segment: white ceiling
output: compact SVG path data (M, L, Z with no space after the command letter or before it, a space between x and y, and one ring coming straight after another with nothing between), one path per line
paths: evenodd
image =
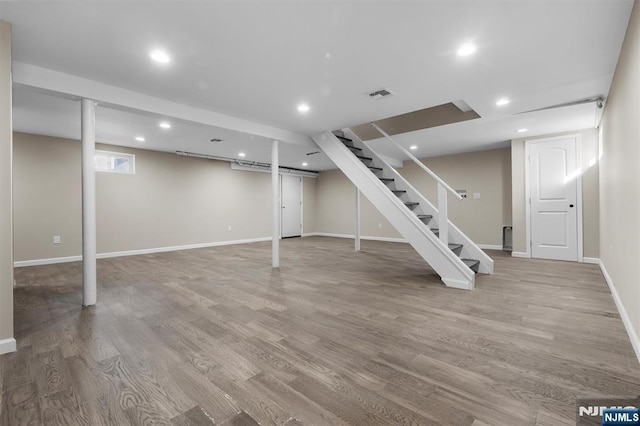
M402 144L418 144L417 156L427 156L497 147L518 136L517 128L528 127L530 136L593 126L594 105L519 115L515 113L607 94L632 7L633 0L411 1L325 1L101 2L0 2L0 18L13 22L13 60L133 90L145 94L305 134L355 125L463 98L483 118L398 136ZM213 147L204 143L226 131L186 122L177 123L169 132L161 133L156 118L148 114L103 108L98 124L99 140L135 147L134 133L145 131L146 148L173 151L179 149L228 156L245 147L256 161L268 161L268 141L237 132L229 134L227 145ZM71 101L45 99L49 96L23 88L16 88L16 130L78 138L77 107L61 105ZM172 62L165 66L149 61L148 51L159 46L172 55ZM397 95L380 101L369 100L364 93L386 86ZM300 150L285 161L295 168L309 149L287 145L281 152ZM455 52L461 43L472 41L479 50L470 57L458 57ZM302 115L296 111L297 103L308 102L312 111ZM332 166L328 159L317 156L316 170ZM511 104L498 108L494 102L505 95L511 99ZM381 141L373 145L387 149Z

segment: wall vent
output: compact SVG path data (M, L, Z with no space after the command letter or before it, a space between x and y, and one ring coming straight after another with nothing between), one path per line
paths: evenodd
M394 95L394 93L387 89L383 88L366 94L372 99L380 99Z
M223 141L223 139L216 138L212 138L211 140L210 138L210 142L217 143L219 143Z

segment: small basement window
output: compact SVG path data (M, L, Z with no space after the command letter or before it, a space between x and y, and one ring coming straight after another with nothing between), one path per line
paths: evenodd
M95 150L95 171L100 172L120 173L129 174L135 174L135 154L130 154L107 151Z

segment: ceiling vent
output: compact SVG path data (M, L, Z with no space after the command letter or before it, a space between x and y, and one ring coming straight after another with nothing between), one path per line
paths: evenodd
M368 95L370 99L376 99L376 100L380 99L394 95L394 93L387 89L383 88L369 93L366 95Z
M217 143L219 143L223 141L223 139L216 138L212 138L211 140L210 138L210 142Z

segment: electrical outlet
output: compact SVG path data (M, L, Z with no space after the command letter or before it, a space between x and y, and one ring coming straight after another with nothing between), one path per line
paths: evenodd
M227 231L230 232L231 232L232 228L233 227L229 226L228 227Z
M56 244L60 244L61 242L61 236L54 236L53 239L53 243Z
M474 193L473 196L474 199L479 199L481 198L480 193Z
M383 228L382 227L382 223L379 223L379 229Z

